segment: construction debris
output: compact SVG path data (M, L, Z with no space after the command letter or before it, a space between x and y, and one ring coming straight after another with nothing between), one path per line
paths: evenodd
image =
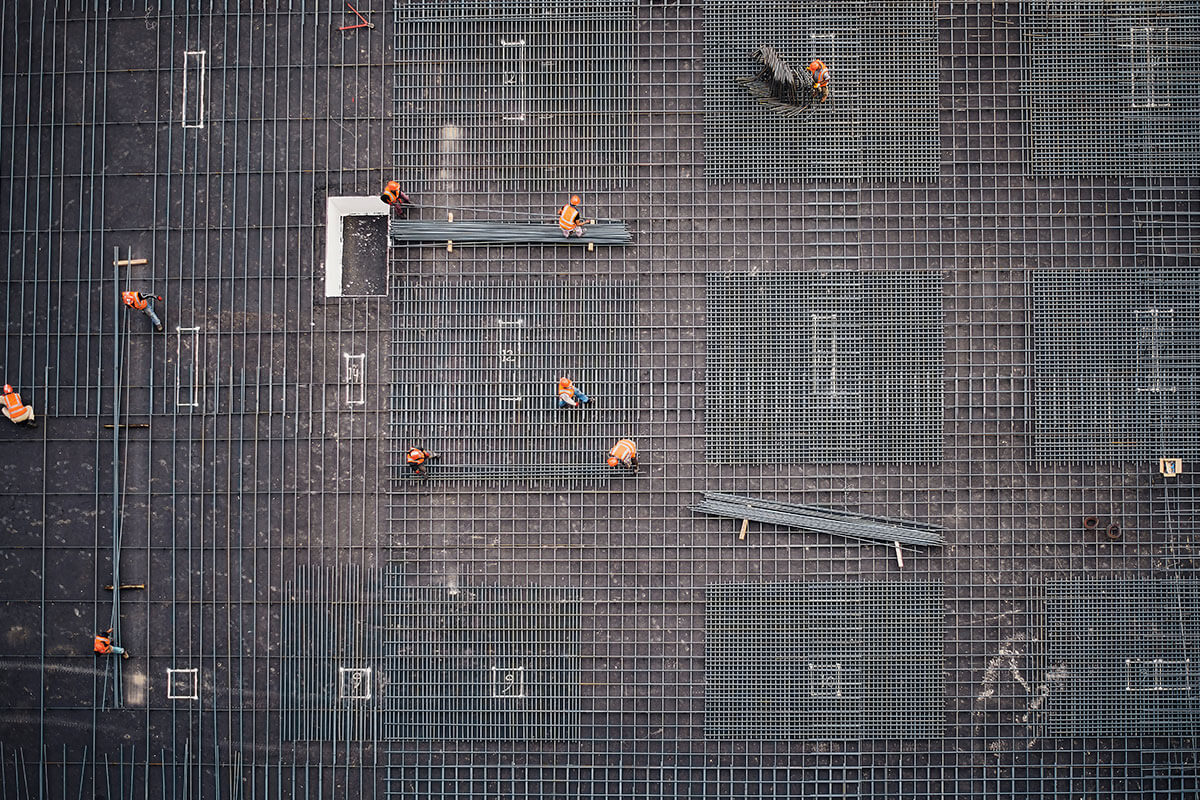
M804 69L794 69L770 45L761 45L752 52L750 57L762 67L756 76L748 78L736 78L756 100L784 116L794 116L809 110L814 98L813 74Z
M815 506L782 503L718 492L706 492L701 503L691 506L691 510L701 513L797 528L812 532L832 534L861 541L877 541L885 544L942 545L944 540L937 527L919 522L867 516Z

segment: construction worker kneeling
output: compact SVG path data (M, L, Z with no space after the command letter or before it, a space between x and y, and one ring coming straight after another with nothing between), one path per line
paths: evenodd
M4 393L3 398L4 405L0 409L5 417L18 424L23 424L31 428L37 427L32 407L23 403L20 396L11 385L5 384L3 388Z
M607 462L610 467L636 470L638 466L637 447L632 439L620 439L609 452Z
M439 454L417 447L413 447L406 453L406 463L415 475L425 475L425 470L424 466L425 462L439 458Z

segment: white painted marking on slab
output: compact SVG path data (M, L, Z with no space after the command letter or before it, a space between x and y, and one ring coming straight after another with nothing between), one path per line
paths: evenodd
M523 38L512 42L501 40L502 58L502 82L501 86L503 115L503 120L524 122L526 118L527 98L527 62L526 43Z
M339 699L351 699L368 700L372 698L371 685L372 670L368 668L351 668L339 667L339 680L338 693Z
M346 405L365 405L365 364L366 354L354 354L344 353L344 380L346 387Z
M327 198L326 252L325 265L325 285L326 297L343 297L342 288L344 233L344 218L348 216L387 216L390 210L388 205L381 200L379 196L340 196Z
M498 319L498 362L499 385L501 389L500 400L510 402L519 403L523 401L520 385L520 367L522 352L522 331L524 324L523 319L508 320Z
M177 344L176 373L177 389L176 398L177 406L195 408L200 406L199 391L201 384L201 368L199 327L177 327Z
M525 691L524 666L506 667L492 666L491 670L492 674L492 696L496 698L522 698L526 696Z
M198 669L179 669L167 668L167 698L171 700L199 700L199 690Z
M207 51L185 51L183 66L183 94L181 108L181 120L183 128L203 128L205 123L207 68Z

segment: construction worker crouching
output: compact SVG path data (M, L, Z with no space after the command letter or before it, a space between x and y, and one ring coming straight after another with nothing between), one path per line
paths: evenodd
M637 452L636 444L631 439L620 439L609 452L607 463L610 467L621 467L627 469L636 469L638 465Z
M563 376L558 383L558 407L579 407L590 403L591 399L584 393L578 389L570 378Z
M807 70L813 78L813 97L821 102L826 102L829 95L829 72L825 64L820 59L815 59L808 65Z
M425 471L423 466L427 460L439 459L439 455L430 451L417 447L413 447L406 453L406 462L415 475L424 475Z
M129 658L129 655L125 649L114 644L107 634L112 634L112 627L104 632L96 634L94 638L94 651L96 655L120 655L125 659Z
M0 409L4 415L14 423L23 424L31 428L37 427L32 407L23 403L19 394L15 392L11 385L5 384L3 388L4 394L3 400L4 404Z
M559 220L559 226L563 233L564 237L577 236L583 236L583 225L590 224L590 220L581 219L579 208L582 199L577 195L572 195L568 204L564 205L560 211Z
M161 332L165 329L163 324L154 311L154 300L163 301L162 297L131 291L122 291L122 300L126 306L142 312L149 317L156 331Z
M399 218L405 218L407 211L406 204L411 205L411 198L401 190L400 184L396 181L392 180L387 183L382 194L379 198L390 207L392 214Z

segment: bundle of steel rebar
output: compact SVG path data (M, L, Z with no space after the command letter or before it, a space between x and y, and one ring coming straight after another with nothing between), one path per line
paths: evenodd
M936 526L913 521L867 516L817 506L781 503L755 498L716 492L706 492L702 502L689 508L693 511L736 519L744 519L861 540L920 545L942 545L944 541Z
M392 220L389 227L390 241L395 246L418 243L443 243L451 241L457 244L527 244L531 243L581 245L592 243L600 245L623 245L631 242L631 235L623 222L599 222L586 225L582 236L565 237L558 225L531 222L465 221Z

